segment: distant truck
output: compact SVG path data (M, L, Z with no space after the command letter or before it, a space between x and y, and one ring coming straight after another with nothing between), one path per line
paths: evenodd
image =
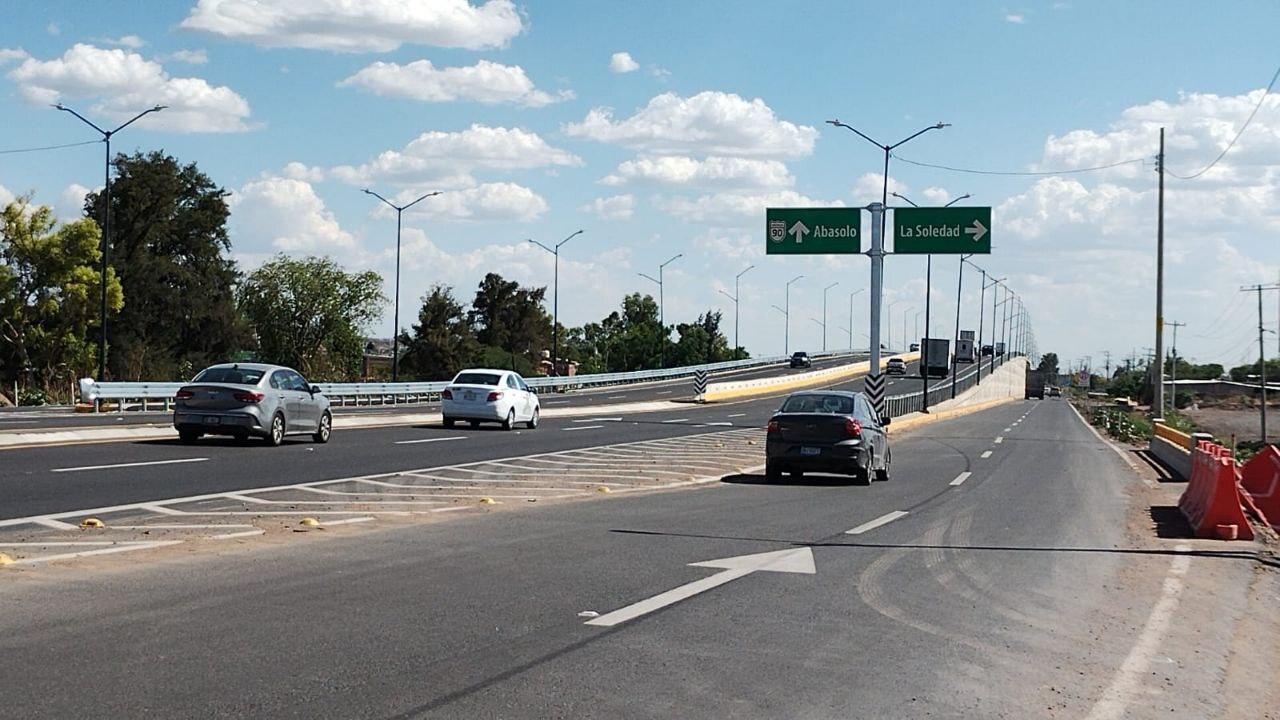
M1030 399L1034 398L1039 399L1043 399L1045 395L1045 389L1048 376L1046 372L1029 368L1026 372L1025 379L1025 398Z
M950 341L945 339L924 338L920 363L921 375L925 377L947 377L950 373Z
M1005 342L997 342L995 346L995 356L1004 356L1005 352Z
M975 352L975 346L974 331L968 330L962 330L956 344L954 363L972 363L976 361Z

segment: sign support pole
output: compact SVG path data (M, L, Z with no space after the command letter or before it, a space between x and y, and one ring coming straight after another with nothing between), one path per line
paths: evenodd
M922 353L920 363L923 383L922 388L922 401L921 412L928 413L929 403L928 395L929 389L929 372L928 365L929 361L928 342L930 335L931 268L932 255L927 255L926 284L925 331L921 346Z
M865 384L869 396L878 414L882 417L887 416L883 393L883 376L881 375L880 336L884 252L883 239L883 221L885 206L881 203L871 203L867 208L871 214L871 246L869 252L871 269L870 288L870 315L869 322L870 348L870 368Z

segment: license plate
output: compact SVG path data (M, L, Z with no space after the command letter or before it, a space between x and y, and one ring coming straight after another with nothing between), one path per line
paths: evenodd
M207 416L203 418L204 424L211 425L216 425L220 424L220 418L215 416Z
M802 447L800 450L800 454L806 456L813 456L821 454L821 448L813 447Z
M475 393L470 392L466 392L464 395L464 399L468 401L474 401L476 397Z

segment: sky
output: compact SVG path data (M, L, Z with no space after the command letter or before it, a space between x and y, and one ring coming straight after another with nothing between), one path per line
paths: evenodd
M50 105L59 102L110 128L154 105L166 105L115 136L113 152L162 150L201 169L230 193L232 254L246 272L275 255L329 255L350 269L377 269L393 294L396 214L361 190L368 188L401 204L439 190L403 214L400 326L414 322L420 297L435 283L448 284L465 303L487 271L551 290L554 257L526 240L553 245L581 229L561 250L559 319L566 327L603 319L630 292L655 293L659 264L680 253L663 271L665 318L672 325L718 309L732 341L734 277L740 270L740 342L754 355L823 347L824 287L828 348L868 345L867 256L766 256L765 207L864 206L881 196L883 151L826 121L837 118L882 143L894 143L931 124L950 123L895 150L889 188L922 205L940 205L967 193L961 204L992 206L992 253L972 260L1021 296L1041 350L1099 368L1154 346L1158 135L1166 130L1165 320L1179 322L1179 356L1234 366L1257 358L1257 298L1240 287L1280 281L1280 96L1264 93L1280 63L1274 37L1280 5L1272 2L861 2L390 0L191 0L163 2L0 2L0 203L28 193L66 220L78 218L84 194L104 183L101 143L29 152L16 151L96 140L94 131ZM925 332L925 258L890 254L885 263L886 333L895 344ZM956 324L957 256L934 256L929 305L931 336L951 337ZM967 267L961 290L961 328L977 329L980 274ZM1264 293L1264 325L1276 330L1280 293ZM1228 146L1256 106L1256 115L1230 151L1207 172L1191 180ZM390 335L391 304L371 334ZM789 334L784 325L785 283L791 284ZM1280 340L1268 334L1267 354L1280 354Z

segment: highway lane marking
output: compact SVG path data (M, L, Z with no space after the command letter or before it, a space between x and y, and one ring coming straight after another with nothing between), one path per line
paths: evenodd
M666 420L662 421L663 424L667 424L680 423L688 422L688 418L681 418L679 419L674 419Z
M122 468L150 466L204 462L209 458L202 457L200 458L189 458L169 460L139 462L85 466L58 468L51 469L51 472L56 472L60 473Z
M57 554L31 558L17 559L14 564L24 564L31 565L46 562L80 558L91 556L119 553L174 545L184 542L180 540L172 541L157 541L132 543L128 542L120 543L112 543L112 546L93 550Z
M627 397L627 395L623 394L624 395L619 395L609 396L605 399L621 399Z
M606 422L622 422L622 417L598 417L597 418L575 419L571 421L574 423Z
M1012 428L1010 427L1006 427L1004 430L1005 433L1008 433L1012 431Z
M357 517L343 519L322 523L326 526L332 526L350 524L375 521L375 518L371 516L361 516Z
M971 475L971 472L967 471L961 473L954 479L948 484L951 486L959 486L965 482Z
M1002 444L1003 440L1003 436L997 436L994 441L995 444Z
M845 534L858 535L880 527L908 515L908 511L892 511L871 521L865 523L847 531Z
M665 391L662 391L654 393L657 395L661 395L670 394L674 392L673 390L669 390Z
M734 425L732 422L726 421L720 422L711 422L701 423L696 426L703 427L725 427L723 426L731 427Z
M543 402L540 404L551 405L567 404L571 401L567 400L561 400L557 401L549 401Z
M37 524L54 529L65 530L78 530L78 526L74 524L61 521L49 518L41 518L34 521Z
M218 534L207 536L211 540L222 540L258 536L266 533L264 529L257 528L250 530Z
M736 413L734 414L730 414L726 416L730 418L743 417L747 415L747 413Z
M991 457L994 451L988 450L982 453L980 457L984 459Z
M605 427L602 425L577 425L579 426L567 427L562 429L562 431L575 431L584 430L599 429Z
M1184 586L1182 579L1189 569L1191 557L1184 554L1173 557L1163 584L1160 597L1153 608L1143 629L1117 672L1111 684L1093 707L1086 720L1107 720L1124 717L1128 706L1136 694L1141 691L1142 680L1147 676L1150 664L1177 609ZM1177 545L1174 549L1180 553L1191 552L1191 547L1184 545Z
M467 436L452 436L448 437L428 438L398 441L393 444L401 445L408 444L416 444L438 442L461 440L467 439Z

